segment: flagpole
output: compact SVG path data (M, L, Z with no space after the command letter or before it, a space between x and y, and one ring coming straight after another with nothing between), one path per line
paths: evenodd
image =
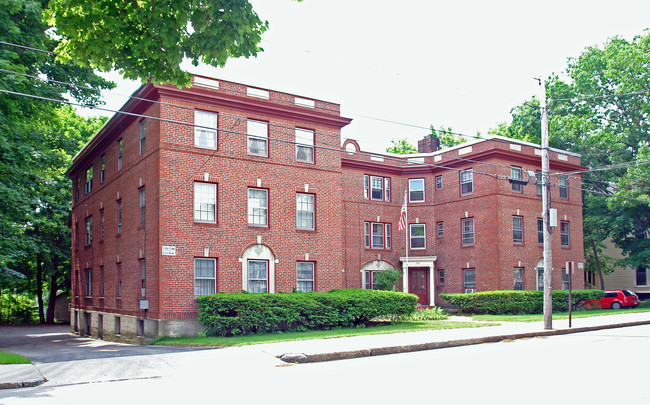
M405 255L406 259L405 266L405 275L404 279L407 285L403 287L404 292L408 292L408 277L409 243L409 237L408 239L409 231L408 215L407 202L407 191L405 190L404 196L405 218L406 218L405 225L405 249L406 253Z

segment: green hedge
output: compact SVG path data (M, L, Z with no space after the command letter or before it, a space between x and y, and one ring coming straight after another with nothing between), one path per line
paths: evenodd
M440 297L446 300L454 307L464 313L479 314L530 314L543 313L543 291L525 291L521 290L513 291L499 290L464 294L460 293L448 294L440 294ZM574 290L572 296L573 308L581 307L585 301L602 298L605 292L601 290ZM552 292L553 311L568 311L568 290L557 290Z
M386 316L397 317L413 313L417 305L417 296L405 293L384 291L356 289L346 289L327 292L262 294L248 293L221 293L197 298L199 306L199 321L203 323L205 333L210 336L220 336L294 330L323 329L359 325L373 318Z

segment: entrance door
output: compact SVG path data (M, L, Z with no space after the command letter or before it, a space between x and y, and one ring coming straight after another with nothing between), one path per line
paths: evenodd
M423 305L429 305L429 269L409 269L409 292L418 296L418 304Z

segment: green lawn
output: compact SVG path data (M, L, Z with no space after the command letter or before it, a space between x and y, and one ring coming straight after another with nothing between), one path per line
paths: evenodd
M30 360L20 355L12 353L6 352L0 350L0 364L31 364Z
M442 320L435 321L407 321L377 326L361 328L345 328L300 332L286 332L228 337L185 337L173 338L165 337L157 340L152 344L167 345L196 346L227 347L231 347L267 343L301 340L332 338L365 335L394 333L461 328L468 328L486 326L491 325L472 322L462 322Z
M472 315L471 319L475 321L490 322L530 322L543 321L543 314L535 314L509 315ZM600 316L622 314L629 313L650 312L650 309L646 304L639 307L630 309L621 309L617 310L611 309L603 309L581 310L572 311L572 318L582 318L596 316ZM566 312L553 312L553 319L568 319L570 313Z

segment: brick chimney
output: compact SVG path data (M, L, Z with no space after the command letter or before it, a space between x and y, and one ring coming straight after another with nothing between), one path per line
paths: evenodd
M429 153L434 152L439 150L440 146L440 140L435 137L427 136L418 142L418 153Z

